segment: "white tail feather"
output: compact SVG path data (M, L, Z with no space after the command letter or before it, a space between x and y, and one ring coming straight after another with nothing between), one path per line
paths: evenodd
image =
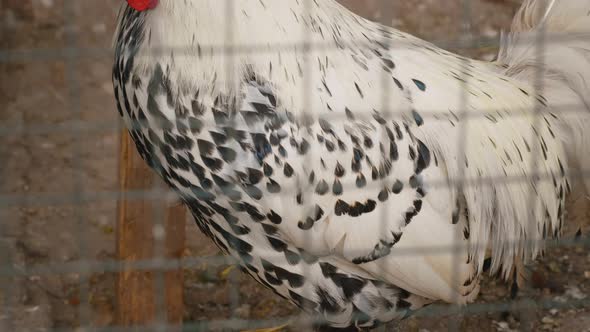
M533 84L544 91L553 111L561 115L565 122L562 134L570 160L570 164L576 166L585 173L590 171L590 134L587 130L590 126L590 0L527 0L515 17L512 26L512 32L508 35L504 36L498 62L506 67L506 74ZM588 193L590 193L590 179L584 177L583 181L573 180L574 184L584 182ZM546 41L541 46L537 42L542 40Z

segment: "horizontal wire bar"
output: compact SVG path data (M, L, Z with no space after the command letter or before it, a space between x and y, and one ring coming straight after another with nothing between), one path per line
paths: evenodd
M59 133L100 132L119 132L124 125L122 119L118 118L114 120L91 120L85 121L73 120L52 124L37 124L9 123L0 125L0 134L5 136L19 134L34 134L38 135ZM489 117L497 117L501 120L506 118L517 119L521 117L530 117L536 115L531 113L534 105L530 107L511 108L509 113L506 108L482 108L459 113L451 110L445 109L420 110L419 113L422 118L446 123L450 118L439 118L446 116L452 116L451 120L485 119L491 121ZM561 105L552 105L539 110L537 115L554 115L558 112L559 116L588 112L582 105L563 104ZM316 116L328 121L346 121L346 114L342 112L315 112ZM389 120L406 119L407 111L401 111L386 109L378 112ZM158 124L153 121L134 119L128 128L129 130L138 129L145 129L149 124L149 128L157 128ZM358 120L371 119L373 110L356 110L355 116ZM218 128L217 124L213 120L203 119L202 124L204 128ZM187 129L196 129L187 124Z
M563 302L545 299L527 302L519 301L508 301L488 303L471 303L464 306L460 309L462 313L471 314L471 315L484 313L497 312L502 312L514 310L520 310L529 308L546 309L559 309L577 307L590 307L590 297L578 300L573 299ZM445 315L447 313L456 313L446 308L452 306L449 304L433 304L415 312L414 316L420 317Z
M257 54L281 52L297 50L301 51L305 50L310 52L318 50L339 50L343 47L360 46L368 48L376 46L364 39L342 41L337 44L333 41L321 42L308 42L265 44L213 45L201 45L201 55L235 54ZM94 58L113 55L113 49L109 47L63 47L61 48L33 48L13 50L0 50L0 62L17 62L30 61L65 60L73 57ZM477 49L485 47L496 47L501 46L498 38L483 37L475 39L473 43L458 39L434 41L434 45L441 48ZM555 33L548 35L547 44L555 43L559 44L573 41L590 39L590 34L580 33ZM195 55L194 49L190 47L174 47L151 48L148 56L168 55L171 51L175 51L175 56L181 56L185 53L188 57ZM401 49L405 46L419 47L414 40L396 40L395 44L391 44L392 49ZM537 39L533 37L522 36L516 43L528 44Z
M185 321L182 325L178 324L150 324L148 325L140 324L128 326L116 326L98 327L94 326L66 327L43 328L43 331L50 332L77 332L81 331L90 332L119 332L140 331L144 332L153 331L178 331L195 332L199 331L208 332L212 330L223 329L227 329L234 330L247 328L248 329L259 329L273 327L284 323L290 319L298 316L287 316L283 318L263 319L245 319L233 318L198 321ZM18 332L27 332L25 330ZM310 318L308 321L312 321Z
M125 271L168 271L172 270L196 268L204 265L215 268L227 265L234 265L239 263L230 256L224 255L189 257L179 259L155 258L129 261L107 260L83 260L68 262L61 262L42 264L38 264L31 266L0 266L0 276L18 277L47 276L67 274L117 273ZM467 243L445 246L427 246L400 248L394 248L390 256L443 255L456 252L462 252L466 249L474 249L478 247ZM544 249L580 246L590 246L590 237L581 237L574 239L552 239L542 240ZM270 258L284 258L284 253L272 252L264 256ZM506 239L507 243L521 244L525 242L532 244L540 241L514 241ZM365 250L358 254L366 254ZM349 253L354 255L354 250ZM317 256L321 260L322 256ZM482 245L481 249L485 249Z
M0 195L0 208L24 206L45 206L68 205L74 202L82 204L88 203L108 201L117 201L122 199L131 200L152 200L156 201L173 202L179 197L169 190L131 190L129 191L86 191L67 193L58 193L54 192L48 193L6 194ZM536 182L553 181L554 174L540 172L525 175L513 176L495 176L472 178L465 177L459 178L429 179L428 184L428 188L453 188L459 185L464 188L469 186L508 184L512 183L525 182L534 177ZM355 186L353 178L350 182L343 183L343 186L352 190L382 189L380 181L374 181L366 184L364 188L360 189ZM590 170L570 171L569 174L570 179L582 179L590 177ZM287 187L283 187L279 195L288 196L286 195L297 193L299 189L294 185ZM194 199L205 198L204 194L193 193Z
M233 318L198 321L185 321L182 325L174 324L161 324L99 327L90 326L66 328L48 328L43 330L50 332L73 332L82 330L89 332L127 332L131 330L138 331L156 331L166 329L191 332L200 331L209 331L217 329L258 329L275 327L286 322L296 320L301 324L326 323L325 319L318 315L301 318L298 314L284 317L269 319L243 319ZM542 299L534 301L499 301L491 303L471 303L458 308L462 314L475 315L486 313L495 313L513 310L534 309L566 309L585 308L590 306L590 297L583 299L573 299L563 302L550 299ZM439 317L457 314L457 307L452 304L444 304L434 303L411 313L411 317Z

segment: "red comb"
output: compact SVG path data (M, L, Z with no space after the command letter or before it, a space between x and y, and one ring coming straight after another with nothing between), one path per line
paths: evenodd
M158 3L158 0L127 0L128 4L133 8L138 11L144 11L142 10L152 9L156 7Z

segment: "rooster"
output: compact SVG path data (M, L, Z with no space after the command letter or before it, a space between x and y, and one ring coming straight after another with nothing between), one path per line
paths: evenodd
M462 305L475 300L484 270L510 278L516 269L542 252L544 239L559 236L564 220L564 201L570 189L569 175L590 166L590 39L575 38L590 32L590 0L526 0L514 20L511 33L504 36L497 62L487 63L460 57L405 33L362 19L333 0L127 0L120 13L115 38L114 91L118 109L142 157L179 195L192 212L199 228L225 253L237 259L244 273L319 319L319 328L350 330L366 329L406 317L436 300Z

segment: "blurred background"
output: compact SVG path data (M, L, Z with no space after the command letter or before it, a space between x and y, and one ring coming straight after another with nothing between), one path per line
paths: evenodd
M10 326L13 331L78 331L80 326L106 327L115 324L115 292L116 272L81 274L85 261L109 261L115 258L118 175L118 147L121 133L110 80L112 55L110 48L117 12L123 0L69 0L74 5L65 6L64 0L0 0L0 271L23 271L23 277L0 272L0 329ZM507 30L520 0L341 0L345 5L363 16L408 32L456 52L483 60L493 60L497 50L496 43L502 30ZM526 330L571 331L590 331L590 308L581 306L537 307L535 302L548 299L564 304L585 299L590 293L590 256L584 247L551 248L546 256L533 265L531 288L523 291L515 303L531 308L512 315L503 313L511 307L504 304L503 310L481 311L461 317L460 330L501 331ZM236 273L235 280L230 278L227 267L201 265L184 271L184 321L218 320L233 317L248 319L280 318L299 314L299 310L245 276ZM218 249L194 227L192 220L187 220L185 257L216 256ZM444 331L457 317L432 314L405 320L398 328L402 331ZM483 287L477 303L508 303L509 286L488 277ZM568 206L569 218L589 218L590 212L586 197L573 197ZM232 305L230 298L232 287L238 285L239 306ZM473 47L463 47L458 40L485 40ZM70 263L67 269L61 269L59 263ZM523 315L527 316L527 326L522 326Z

